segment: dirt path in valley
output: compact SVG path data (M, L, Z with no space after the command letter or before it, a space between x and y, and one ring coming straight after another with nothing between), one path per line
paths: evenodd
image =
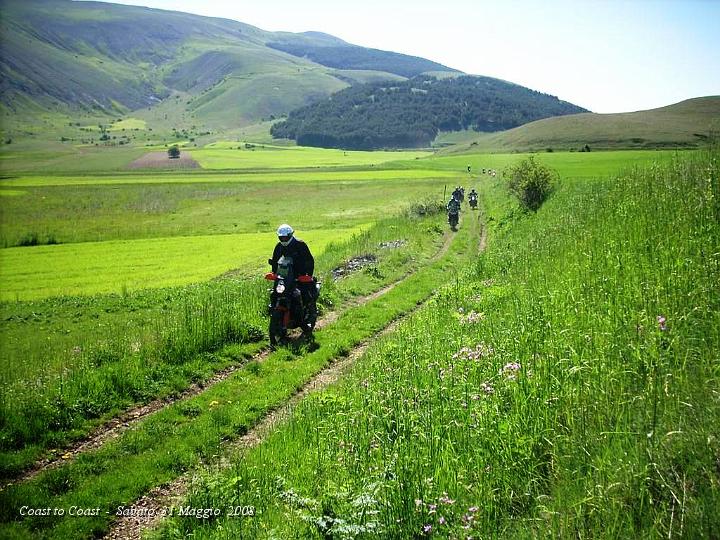
M211 378L203 382L193 384L181 393L152 401L144 405L130 409L100 426L85 438L72 444L37 462L28 470L16 478L6 482L3 488L30 480L44 471L58 467L75 459L79 454L99 448L108 441L116 438L145 418L178 402L198 395L216 384L225 380L252 360L262 362L272 351L268 349L263 349L249 359L216 372ZM399 280L369 295L354 299L341 309L329 313L319 319L315 327L319 330L333 323L347 310L367 303L389 292L403 280ZM443 244L436 254L429 260L428 264L435 262L448 251L453 236L446 234Z

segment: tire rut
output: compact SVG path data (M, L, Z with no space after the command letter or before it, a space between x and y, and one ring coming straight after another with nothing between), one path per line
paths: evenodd
M426 300L353 348L347 356L336 359L310 379L291 397L284 403L268 412L245 434L227 445L219 462L213 467L224 468L230 465L228 458L238 452L247 451L261 444L276 427L290 418L296 407L309 394L323 390L339 380L342 375L362 356L374 341L395 331L401 322L408 318L427 302ZM171 508L184 498L198 472L194 470L183 475L168 484L154 488L127 508L132 509L127 516L121 516L104 538L106 540L140 540L145 532L157 526L169 513ZM454 236L447 233L442 247L430 262L435 262L447 253ZM368 299L382 296L402 281L402 279L370 295Z
M352 349L348 355L335 360L309 380L285 403L269 411L257 424L241 437L229 443L223 453L224 457L214 468L223 469L230 465L228 458L236 452L247 451L262 443L277 426L289 419L297 406L309 394L323 390L337 381L365 352L375 340L396 330L399 324L410 316L422 306L424 302L416 307ZM137 500L131 507L131 515L121 517L107 534L104 540L140 540L146 531L157 526L164 517L170 513L170 509L186 496L197 471L194 470L165 485L154 488L146 495ZM390 291L397 283L385 288Z
M154 400L144 405L129 409L95 429L91 434L79 441L55 452L55 454L37 461L33 466L15 478L7 481L2 485L2 489L31 480L43 472L56 468L72 461L80 454L100 447L107 442L116 438L145 418L170 406L177 402L196 396L228 378L251 361L263 361L273 351L267 347L246 360L223 369L217 372L207 380L200 383L195 383L178 394ZM349 309L365 304L378 298L391 290L406 278L402 278L366 296L354 299L341 309L331 312L317 321L316 329L320 329L333 323ZM452 239L451 235L446 234L443 244L436 254L428 260L429 265L445 255L449 247Z

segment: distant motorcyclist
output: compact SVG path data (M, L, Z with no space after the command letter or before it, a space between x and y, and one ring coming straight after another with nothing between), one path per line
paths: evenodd
M295 237L293 228L287 224L281 224L277 230L278 242L275 247L273 253L272 258L268 260L272 268L273 273L277 273L278 269L278 261L283 257L291 259L293 270L295 277L304 275L313 276L314 270L314 258L311 253L309 248L305 242ZM306 305L310 304L316 313L315 305L316 293L315 283L311 282L306 284L297 282L297 291L302 298L302 303ZM299 319L301 315L302 305L298 302L294 302L295 316Z
M469 194L468 197L469 203L471 207L471 208L475 208L477 205L478 199L478 195L474 188L473 188Z
M456 230L456 228L459 222L460 203L455 197L451 197L451 198L447 204L446 207L448 215L448 222L450 225L452 230Z
M448 201L446 207L448 214L456 215L459 214L460 208L460 202L454 197Z

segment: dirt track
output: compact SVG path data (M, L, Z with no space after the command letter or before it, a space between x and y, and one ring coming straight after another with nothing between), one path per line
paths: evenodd
M107 441L115 438L143 419L152 414L166 408L176 402L198 395L210 387L228 378L236 371L244 366L244 362L226 368L214 374L209 380L192 385L182 392L176 395L154 400L144 405L128 410L99 427L86 438L57 452L53 455L36 462L34 466L18 477L6 483L4 487L30 480L42 472L62 465L74 459L80 454L100 447ZM390 291L402 280L390 284L372 294L355 299L342 310L333 311L318 320L316 328L320 329L334 322L346 309L367 303ZM446 254L453 236L447 235L443 244L439 251L429 261L433 262ZM264 349L253 356L252 361L262 361L270 354L270 350Z
M292 398L282 405L268 412L258 423L239 439L229 444L223 455L228 456L234 451L248 450L258 445L281 423L289 418L296 407L308 394L322 390L335 383L352 364L363 355L371 343L378 338L394 331L400 323L421 307L417 305L410 313L391 323L382 330L353 348L347 356L337 359L305 383ZM164 517L163 511L177 503L186 495L194 473L190 472L183 475L168 484L154 488L146 495L135 501L131 507L138 511L133 516L120 518L104 538L108 540L139 540L147 530L155 527ZM400 280L366 297L356 300L355 305L362 304L385 294L401 282ZM449 249L453 236L446 234L445 240L440 250L431 258L430 263L439 260ZM322 322L326 325L336 320L338 314L335 312ZM481 233L480 248L484 249L485 240L484 227Z
M150 152L130 163L127 167L130 169L189 169L200 168L200 164L196 161L186 152L181 154L179 158L169 158L167 152Z
M410 313L391 323L382 330L353 348L347 356L337 359L310 379L284 404L270 411L252 428L244 435L228 445L224 452L225 457L235 451L248 450L258 445L281 423L289 418L298 404L310 393L321 391L337 381L357 359L361 357L373 341L394 331L400 323L421 307L417 305ZM165 516L164 511L178 502L185 496L192 481L193 472L182 475L168 484L154 488L146 495L135 501L131 507L136 511L132 516L120 518L104 538L108 540L139 540L147 530L155 527ZM359 305L379 297L388 292L403 280L399 280L366 297L357 300L353 305ZM453 236L446 235L443 247L432 257L431 262L440 259L449 249ZM327 325L336 320L338 315L335 311L323 323Z

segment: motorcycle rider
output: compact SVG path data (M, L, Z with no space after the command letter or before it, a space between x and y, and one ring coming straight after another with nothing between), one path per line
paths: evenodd
M470 202L475 201L477 202L478 199L478 195L474 188L473 188L469 194L469 196L468 197Z
M288 224L281 224L277 230L278 242L274 249L272 257L269 261L273 273L277 273L278 267L278 262L283 255L292 259L294 273L296 277L302 275L306 275L313 276L314 270L314 259L307 244L303 241L295 237L293 228ZM298 296L302 295L302 302L306 304L310 301L313 308L315 301L315 283L306 284L298 283ZM298 320L302 319L301 310L302 306L301 302L293 302L294 312L294 317Z
M293 261L294 273L299 276L305 274L312 276L314 272L314 259L307 244L303 241L295 237L293 228L287 224L281 224L277 230L278 242L275 247L270 262L273 272L277 272L277 263L281 256L291 257Z
M460 203L453 195L450 199L446 206L446 209L448 213L448 222L451 223L451 216L454 215L459 216L460 208Z

